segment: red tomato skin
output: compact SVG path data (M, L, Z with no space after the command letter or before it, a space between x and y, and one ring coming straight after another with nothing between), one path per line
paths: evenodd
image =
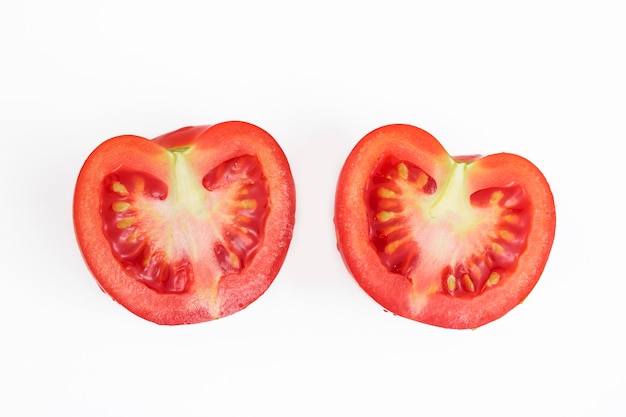
M233 121L213 125L186 127L151 140L131 135L118 136L105 141L90 154L80 171L76 182L73 204L73 218L76 237L82 256L101 289L132 313L156 324L169 325L200 323L228 316L245 308L263 294L273 281L282 266L291 242L295 220L295 185L287 159L277 142L264 130L247 122ZM269 192L269 206L260 245L250 263L237 273L224 273L218 277L199 272L215 271L216 260L210 261L212 250L208 247L196 261L197 272L186 291L175 293L162 293L147 286L127 273L113 254L111 244L103 232L103 218L100 213L102 198L100 191L106 175L122 168L143 173L169 184L173 177L171 165L172 149L190 148L189 167L194 173L201 175L224 161L244 155L254 155L262 167Z
M431 134L414 126L399 124L384 126L369 133L356 145L347 158L338 180L335 198L335 215L334 220L338 249L348 270L364 291L386 310L403 317L434 326L459 329L478 328L501 317L525 299L537 283L545 267L555 235L556 215L553 196L545 177L531 162L520 156L504 153L480 157L476 155L453 158ZM364 194L370 174L383 155L393 155L413 163L426 171L438 184L442 184L457 163L467 163L469 173L465 186L477 190L514 184L520 184L528 197L532 223L528 230L526 248L520 255L514 270L508 271L510 275L506 281L472 297L452 297L446 292L437 275L441 272L421 265L419 277L409 279L389 271L381 262L374 246L369 238L370 228ZM423 247L430 243L420 241ZM420 265L428 263L422 259Z

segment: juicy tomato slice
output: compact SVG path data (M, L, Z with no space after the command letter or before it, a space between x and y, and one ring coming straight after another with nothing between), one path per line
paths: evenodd
M78 243L86 263L102 289L131 312L155 323L173 325L208 321L232 314L246 307L265 292L280 270L290 245L295 218L295 188L288 161L276 141L262 129L244 122L227 122L209 126L186 127L151 140L129 135L109 139L96 148L84 163L77 180L74 198L74 224Z
M407 125L388 125L375 130L364 137L351 152L342 169L337 185L335 205L335 225L339 250L349 271L364 290L383 307L395 314L427 324L449 328L477 328L502 316L524 300L536 284L545 267L554 239L556 219L553 196L545 177L531 162L517 155L504 153L485 156L451 157L434 137L419 128Z

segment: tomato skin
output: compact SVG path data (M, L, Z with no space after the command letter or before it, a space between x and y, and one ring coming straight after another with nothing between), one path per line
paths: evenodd
M118 136L102 143L89 155L78 176L74 193L73 216L76 238L85 262L103 291L136 315L158 324L173 325L204 322L230 315L246 307L265 292L280 270L290 245L295 221L295 187L288 161L279 145L267 132L249 123L235 121L206 126L186 127L151 140L131 135ZM139 279L135 271L141 269L148 278ZM177 279L170 285L162 284L164 279ZM256 180L245 180L254 171ZM219 189L209 191L204 185Z
M338 249L348 270L365 292L388 311L413 320L440 327L461 329L476 328L499 318L523 301L537 283L548 259L555 233L556 217L553 196L544 175L530 162L520 156L504 153L486 156L451 157L433 136L421 129L408 125L388 125L372 131L358 142L347 158L338 180L335 201L335 225ZM421 184L426 188L415 191L408 172L427 174ZM409 257L412 265L398 264L397 250ZM436 204L445 200L444 215L438 216ZM437 184L436 191L428 185L427 178ZM487 193L493 193L495 202L490 202ZM411 199L403 197L403 193L413 193Z

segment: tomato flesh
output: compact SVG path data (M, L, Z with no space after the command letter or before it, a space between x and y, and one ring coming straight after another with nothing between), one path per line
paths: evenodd
M177 324L201 322L229 315L247 306L265 291L282 265L292 234L295 209L294 185L286 158L274 140L265 132L255 126L240 122L229 122L211 126L184 128L152 140L135 137L118 137L105 142L90 155L79 175L75 194L74 217L78 241L88 265L103 289L128 309L149 320L162 324Z
M555 217L552 195L541 173L529 162L515 155L450 157L434 138L420 129L405 125L391 125L376 130L365 137L348 156L338 182L335 209L335 221L339 249L350 272L369 295L393 313L426 323L451 328L474 328L500 317L524 299L538 280L548 256L554 234Z

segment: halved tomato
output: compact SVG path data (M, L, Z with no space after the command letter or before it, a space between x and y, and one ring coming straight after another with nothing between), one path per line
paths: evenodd
M210 126L186 127L151 140L129 135L109 139L96 148L84 163L77 180L74 197L73 216L77 240L86 263L102 289L118 302L136 315L156 323L172 325L207 321L229 315L243 309L265 292L281 268L291 241L295 217L295 188L288 161L276 141L264 130L245 122L226 122Z
M341 171L336 191L335 220L338 248L348 269L362 288L377 302L392 313L424 323L447 328L476 328L501 317L525 299L537 282L544 269L554 240L556 218L553 196L544 176L531 162L517 155L504 153L487 156L451 157L435 138L423 130L409 125L388 125L375 130L364 137L350 153Z

